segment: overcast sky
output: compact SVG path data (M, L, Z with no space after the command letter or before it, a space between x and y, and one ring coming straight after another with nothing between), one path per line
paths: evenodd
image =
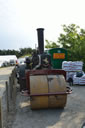
M30 47L35 48L35 44L37 44L37 34L36 29L40 27L43 28L45 28L44 35L45 39L47 39L53 41L57 41L57 39L59 35L62 31L62 29L61 25L65 24L68 25L72 23L73 23L80 26L80 27L85 28L85 0L0 0L0 49L17 49L26 47Z

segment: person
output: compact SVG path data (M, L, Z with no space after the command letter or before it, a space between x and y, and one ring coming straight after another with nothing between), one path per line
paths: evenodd
M29 57L26 57L26 58L25 62L24 62L26 66L25 69L29 69L30 71L31 67L30 63L31 65L31 59L30 61Z

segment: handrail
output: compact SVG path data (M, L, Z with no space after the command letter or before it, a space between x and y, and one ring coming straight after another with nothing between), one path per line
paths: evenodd
M58 95L64 95L71 94L72 93L72 89L69 87L65 87L68 89L66 91L53 93L48 93L36 94L30 94L30 96L45 96Z

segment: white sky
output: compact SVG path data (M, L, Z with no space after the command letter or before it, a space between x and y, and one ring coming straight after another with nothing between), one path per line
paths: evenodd
M72 23L73 23L80 26L80 27L85 28L85 0L0 0L0 49L17 49L26 47L30 47L35 48L35 42L37 45L37 33L36 29L40 27L43 28L45 28L44 35L45 39L47 39L53 41L57 41L58 36L59 36L62 31L62 26L60 26L64 24L68 25Z

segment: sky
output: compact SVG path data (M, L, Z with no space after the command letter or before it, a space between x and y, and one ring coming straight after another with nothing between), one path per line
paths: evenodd
M54 41L57 42L59 36L63 31L62 26L63 24L68 25L73 23L80 26L81 28L85 29L85 0L0 0L0 48L1 50L6 49L12 49L19 50L19 48L24 48L28 47L35 48L35 47L38 43L37 38L37 33L36 29L39 28L44 28L44 40L46 39L50 41Z

